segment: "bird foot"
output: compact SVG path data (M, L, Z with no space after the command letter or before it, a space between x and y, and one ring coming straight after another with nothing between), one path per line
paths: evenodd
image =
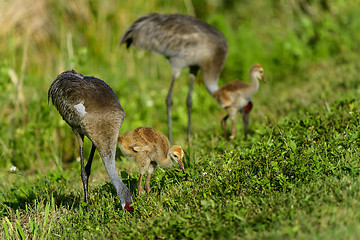
M146 188L145 186L145 191L147 195L148 195L148 194L150 190L150 188Z
M139 187L138 190L138 194L140 197L143 192L145 190L141 187Z

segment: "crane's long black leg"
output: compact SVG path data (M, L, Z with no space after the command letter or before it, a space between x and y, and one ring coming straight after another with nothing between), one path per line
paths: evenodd
M93 144L91 148L91 153L90 151L89 159L85 167L86 179L86 186L89 186L89 179L91 172L91 167L92 161L94 157L95 150L96 148L94 144Z
M191 127L191 119L192 101L192 97L193 85L195 77L194 75L190 74L190 81L189 90L187 98L187 102L188 120L187 138L188 143L190 141Z
M85 171L87 175L87 181L91 173L91 167L93 159L93 158L96 148L94 144L92 144L92 148L90 153L88 161L85 167ZM88 186L88 181L87 184Z
M247 105L245 106L244 107L241 111L243 122L244 128L244 132L245 138L244 136L245 141L247 139L248 129L249 119L249 115L253 107L253 105L252 101L249 101Z
M226 124L226 120L228 119L229 115L227 115L222 119L221 124L224 134L224 138L227 139Z
M166 100L167 107L168 125L168 132L170 144L172 144L172 118L171 114L172 98L172 91L174 83L176 79L176 77L173 73L173 75L171 83Z
M75 130L73 130L73 131L76 136L80 146L80 151L81 169L81 176L83 184L85 201L88 205L88 178L87 174L85 170L84 164L83 149L84 135L80 134ZM88 206L86 206L86 210L87 212L89 211Z
M242 114L243 123L244 127L244 132L245 138L244 136L245 141L247 138L248 130L249 118L249 114L250 112L243 111Z
M188 142L190 142L191 126L191 119L192 101L192 94L194 81L195 79L199 68L197 67L190 67L190 79L189 90L187 98L187 102L188 118L188 123L187 138Z

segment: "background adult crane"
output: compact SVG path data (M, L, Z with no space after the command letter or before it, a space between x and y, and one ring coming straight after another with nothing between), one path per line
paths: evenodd
M227 57L228 49L228 44L226 39L222 33L210 25L200 20L193 17L179 14L160 14L152 13L138 18L126 31L123 35L120 41L120 45L125 43L128 49L132 44L136 47L152 51L163 55L170 61L172 72L172 79L166 100L168 121L169 137L170 142L172 143L172 127L171 110L172 102L171 98L174 82L180 74L183 68L189 67L190 80L189 91L187 98L188 118L188 130L187 132L188 140L190 139L191 125L192 92L194 80L199 69L203 71L203 77L206 88L211 95L218 89L218 79Z
M118 136L125 114L125 113L112 89L103 81L94 77L90 77L84 76L73 70L60 73L50 86L48 93L48 99L52 99L53 104L57 109L62 117L72 129L80 145L81 173L82 183L83 181L85 203L88 203L88 179L90 175L92 162L95 150L98 150L110 179L117 192L120 199L121 205L124 210L133 211L133 209L130 205L133 201L132 194L126 186L120 179L115 168L115 155ZM87 165L84 168L83 145L85 135L92 141L92 148Z

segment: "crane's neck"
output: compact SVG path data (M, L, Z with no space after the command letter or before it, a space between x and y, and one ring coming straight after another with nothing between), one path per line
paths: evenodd
M97 148L102 159L107 172L110 179L118 194L122 208L125 209L126 204L131 203L132 203L134 198L133 197L130 191L126 185L121 181L116 171L115 164L115 151L114 151L109 154L110 153L105 153Z
M213 93L219 89L218 81L219 79L219 73L211 71L204 71L204 69L202 69L203 71L203 77L204 83L208 92L212 95L213 95Z
M173 161L171 157L170 156L170 152L168 152L166 156L166 158L165 158L160 162L159 163L160 166L164 168L169 168L173 165Z
M217 81L216 82L214 81L215 82L211 82L207 84L206 83L206 88L208 92L209 92L212 96L214 92L216 92L219 88Z
M261 76L259 72L257 71L251 71L249 74L249 75L251 82L248 88L248 97L250 97L258 91L259 87L259 79L261 79Z

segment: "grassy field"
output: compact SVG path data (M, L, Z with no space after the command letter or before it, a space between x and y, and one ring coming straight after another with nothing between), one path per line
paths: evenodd
M174 2L157 0L123 1L45 1L5 0L0 2L0 239L263 239L358 239L360 235L360 166L359 159L360 107L360 61L358 4L356 0L272 1L219 1L187 0ZM248 140L244 142L240 115L237 123L238 139L223 140L220 121L225 114L207 92L202 82L201 73L196 81L193 97L193 128L191 144L186 143L187 116L186 111L186 97L188 89L188 75L185 69L175 84L176 88L173 95L173 127L174 143L184 146L186 155L184 162L186 174L182 173L178 166L167 170L158 168L152 177L150 194L137 196L136 186L139 175L135 164L124 158L117 150L116 163L119 175L136 197L134 214L123 213L115 190L110 182L100 158L96 152L89 183L90 213L84 212L83 191L80 173L79 152L75 136L53 106L47 102L47 89L60 72L70 69L102 79L112 87L127 114L120 134L140 126L152 126L167 135L167 125L165 99L171 79L170 65L163 56L118 45L122 33L137 17L151 12L192 14L216 27L227 37L229 44L229 55L220 80L220 85L238 79L249 81L247 74L252 64L259 63L264 67L267 84L262 84L253 99L254 107L250 117L250 131ZM85 157L90 153L90 140L85 140Z

